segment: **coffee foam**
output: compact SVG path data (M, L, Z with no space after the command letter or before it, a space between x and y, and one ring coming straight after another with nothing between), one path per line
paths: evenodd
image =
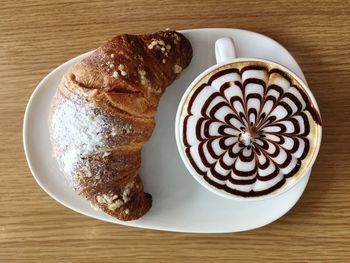
M183 107L181 116L182 128L181 140L187 157L192 166L211 186L235 195L246 197L261 196L282 190L304 174L315 153L318 137L320 136L321 122L319 114L315 108L303 87L293 76L271 64L253 61L251 62L238 62L223 66L213 71L200 80L192 89Z

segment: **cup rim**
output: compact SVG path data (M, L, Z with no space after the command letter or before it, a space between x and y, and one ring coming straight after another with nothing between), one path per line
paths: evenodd
M280 64L270 60L257 58L239 57L216 64L208 68L196 77L186 89L182 96L176 112L175 125L175 137L178 151L185 166L194 179L207 189L215 194L232 200L241 201L257 201L270 199L287 192L297 185L301 180L305 176L310 173L318 155L320 148L322 136L322 125L319 125L319 130L314 153L311 160L309 161L308 166L303 174L297 178L293 183L285 187L280 188L266 195L250 197L245 197L232 194L211 185L201 176L197 173L190 163L184 151L180 136L181 132L181 115L184 104L189 94L195 85L207 75L218 68L234 63L241 62L261 62L273 65L291 75L302 87L308 96L321 117L321 114L316 100L305 80L304 81L292 71L288 68Z

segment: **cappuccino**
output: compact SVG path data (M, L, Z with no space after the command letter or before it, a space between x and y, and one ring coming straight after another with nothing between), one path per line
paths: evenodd
M293 185L297 179L304 175L314 157L321 134L321 120L317 107L313 103L304 86L291 74L277 65L263 61L246 60L230 63L217 68L206 75L193 86L180 110L180 143L188 162L198 175L202 177L209 186L233 195L243 197L257 197L269 195Z

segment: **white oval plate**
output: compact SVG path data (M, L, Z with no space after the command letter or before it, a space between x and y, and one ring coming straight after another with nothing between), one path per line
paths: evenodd
M309 175L305 176L295 187L283 194L273 198L261 201L242 202L225 199L210 192L197 183L186 169L180 158L176 146L174 130L175 116L179 101L187 87L195 77L211 65L215 64L214 43L218 38L229 36L235 40L238 57L255 57L271 60L286 66L304 80L304 76L298 64L287 50L277 42L263 35L249 31L234 29L219 29L197 29L180 31L191 41L194 52L191 64L182 74L167 90L161 100L157 115L157 124L152 137L143 150L141 172L146 191L153 195L153 206L147 214L138 220L127 222L119 221L106 214L93 210L87 201L76 194L66 184L56 162L51 156L51 148L47 126L47 118L51 99L62 77L70 66L87 56L90 52L81 55L61 65L46 76L39 84L33 93L27 106L24 119L23 136L25 152L30 169L38 184L54 199L72 210L91 217L109 222L138 227L153 229L184 232L215 233L244 231L260 227L275 221L291 209L301 196L309 179Z

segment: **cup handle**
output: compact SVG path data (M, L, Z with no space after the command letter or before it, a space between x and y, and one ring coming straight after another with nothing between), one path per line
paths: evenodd
M215 52L216 62L218 63L222 63L231 59L237 58L236 57L236 53L233 39L229 37L225 37L218 39L215 43Z

